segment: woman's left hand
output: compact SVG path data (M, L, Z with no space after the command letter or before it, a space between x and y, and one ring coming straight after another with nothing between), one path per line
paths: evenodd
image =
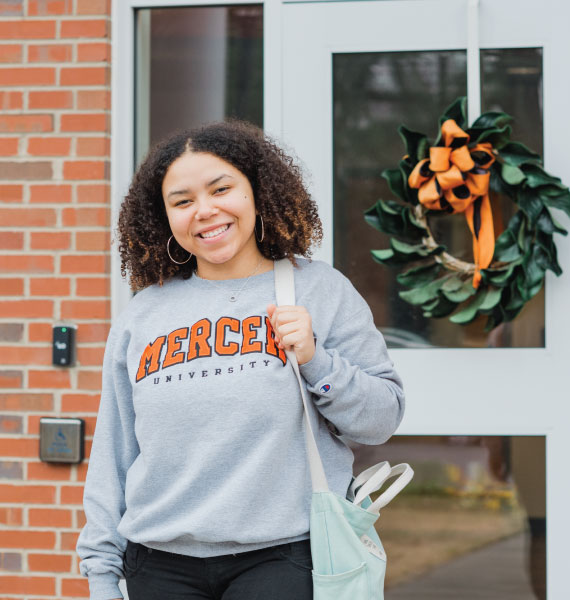
M315 352L315 344L311 317L307 310L302 306L281 306L277 307L273 304L267 305L267 311L270 321L275 333L276 340L280 348L289 349L294 350L299 365L305 364L311 360Z

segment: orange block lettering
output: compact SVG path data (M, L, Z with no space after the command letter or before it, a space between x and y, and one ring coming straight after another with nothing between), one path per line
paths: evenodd
M241 354L253 353L262 351L262 343L259 341L255 341L257 337L257 329L261 327L261 317L256 315L247 318L243 320L243 339L242 343Z
M229 317L221 317L216 324L216 331L215 350L218 355L223 355L228 356L235 355L239 349L238 343L234 342L225 343L226 328L235 333L239 333L240 329L240 323L237 319Z
M190 361L196 358L207 357L212 356L212 350L208 338L210 337L212 328L212 322L205 318L198 321L192 326L190 334L189 350L187 360Z
M164 368L184 362L184 352L180 352L181 346L181 340L187 338L189 329L187 328L180 328L173 331L168 335L167 350L165 358L162 367Z
M136 378L136 382L157 371L160 366L160 355L167 336L159 336L155 341L146 347L141 357Z
M274 331L270 321L268 317L265 317L266 329L266 341L265 350L267 354L277 357L281 360L285 366L287 359L286 355L283 349L278 348L277 344L276 344Z

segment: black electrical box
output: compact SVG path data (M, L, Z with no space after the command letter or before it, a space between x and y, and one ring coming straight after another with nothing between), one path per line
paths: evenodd
M75 343L76 325L71 324L53 325L52 361L54 366L63 366L61 367L72 366L75 362Z

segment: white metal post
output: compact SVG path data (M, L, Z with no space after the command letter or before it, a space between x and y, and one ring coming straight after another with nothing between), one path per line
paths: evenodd
M481 90L480 67L479 38L479 0L469 0L467 15L467 28L468 32L467 43L467 79L468 101L468 119L470 125L481 115Z

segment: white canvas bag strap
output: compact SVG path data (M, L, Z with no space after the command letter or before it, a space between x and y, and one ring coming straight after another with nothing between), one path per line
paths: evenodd
M313 492L328 492L329 488L311 424L307 407L308 403L297 360L294 351L286 350L286 355L295 372L299 385L303 402L306 427L306 441ZM277 305L295 306L294 270L291 262L286 258L274 262L274 272L275 288Z

